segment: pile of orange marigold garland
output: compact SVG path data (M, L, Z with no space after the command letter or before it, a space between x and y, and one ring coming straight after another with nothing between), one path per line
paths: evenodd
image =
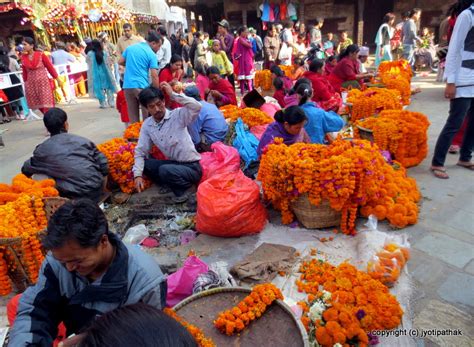
M401 59L402 60L391 61L387 61L380 63L378 70L379 75L388 74L392 74L401 75L405 79L411 81L413 74L412 69L408 61Z
M134 178L132 170L134 163L134 154L136 143L130 143L120 138L115 138L97 146L100 151L107 157L109 168L109 174L114 181L119 185L121 190L125 193L133 193L135 189L134 184ZM145 179L145 184L146 188L150 186L151 182Z
M309 144L298 143L290 146L283 144L281 139L277 138L275 144L269 145L262 157L258 177L261 182L265 198L271 202L275 208L281 211L283 224L288 224L293 221L294 215L290 208L290 203L307 193L311 203L318 206L323 199L329 200L331 208L342 212L340 229L344 234L356 234L355 223L358 207L364 217L374 213L379 220L387 219L392 225L401 228L417 222L418 210L417 202L421 197L414 179L407 177L406 171L402 166L397 169L387 163L381 154L378 146L364 140L346 141L339 139L329 145Z
M123 137L124 139L129 140L137 140L139 137L140 132L143 122L137 122L128 126L124 132Z
M382 62L379 67L378 72L381 81L387 88L392 89L398 90L400 92L403 105L407 105L410 103L411 89L411 84L412 72L411 67L406 60L398 60L400 61L388 62Z
M214 322L214 324L218 330L229 336L240 332L254 320L259 318L274 301L278 299L282 300L283 296L280 290L274 285L270 283L263 284L257 285L252 289L252 292L234 307L220 313Z
M46 227L47 221L42 198L58 196L58 191L54 188L55 184L54 180L49 179L41 181L35 181L21 174L13 178L12 185L0 184L0 194L3 194L0 207L0 238L21 238L21 242L11 244L22 265L26 271L30 281L35 284L41 264L44 259L41 246L37 234ZM9 277L16 269L18 265L14 254L4 245L0 245L0 295L8 295L12 290L11 282Z
M387 110L381 112L379 116L357 121L356 124L364 128L372 130L375 142L381 149L389 151L394 157L399 162L405 167L416 166L424 160L428 152L427 131L430 123L425 115L417 112L397 110ZM354 127L355 135L359 136L358 128Z
M234 105L227 105L220 108L220 110L223 114L225 118L233 122L237 121L238 118L241 118L244 123L250 128L255 126L269 124L275 120L264 112L258 109L248 107L243 109L238 107Z
M380 88L372 87L374 88L369 88L363 91L357 89L353 89L349 91L348 97L347 101L352 104L351 117L351 121L355 121L363 118L367 118L379 113L384 110L401 110L402 106L400 92L397 90L384 88Z
M271 90L272 86L272 81L271 74L270 70L265 69L265 70L256 71L255 76L255 88L262 88L262 90L266 91Z
M191 335L192 335L196 342L199 347L214 347L216 346L212 340L204 335L203 331L194 325L190 324L177 314L174 310L169 308L165 308L163 313L165 313L174 319L186 328Z
M301 276L296 282L299 291L308 294L307 301L299 303L303 310L302 322L309 334L310 342L315 342L324 347L331 347L338 343L344 346L368 346L370 341L370 332L393 329L400 325L403 312L397 300L381 282L373 279L366 273L359 271L353 266L347 263L335 266L317 259L313 259L302 263L300 268Z

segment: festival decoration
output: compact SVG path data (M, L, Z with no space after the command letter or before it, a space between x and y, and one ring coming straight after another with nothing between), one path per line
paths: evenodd
M262 184L265 199L269 200L282 214L282 222L287 225L293 221L294 215L290 208L290 204L304 194L308 194L309 200L313 205L319 205L323 199L328 200L332 209L343 212L340 227L343 233L352 235L356 234L355 223L358 208L361 207L361 213L364 217L374 213L379 220L387 219L392 225L401 228L417 222L418 210L416 203L421 198L414 179L407 177L404 167L395 168L388 164L380 152L378 146L364 140L347 141L339 139L329 145L309 144L299 143L288 146L282 143L282 139L276 138L274 144L269 145L262 155L258 177Z
M275 120L264 112L258 109L248 107L243 109L238 107L234 105L227 105L222 107L218 109L223 113L225 118L232 122L236 122L239 117L250 129L255 126L269 124Z
M372 259L367 263L367 273L373 278L380 281L388 287L392 287L398 279L403 268L410 257L409 249L405 247L401 247L393 242L384 246L383 249L376 253Z
M199 347L214 347L216 346L212 339L206 337L201 329L189 323L177 314L174 310L169 308L165 308L164 313L174 319L186 328L191 335L192 335L196 342Z
M415 166L422 162L427 155L428 150L427 135L427 131L430 123L425 115L417 112L398 110L385 110L380 113L378 117L372 117L357 121L356 125L372 131L375 143L383 150L388 150L394 157L399 162L405 167ZM360 133L359 128L355 127L355 136L360 138Z
M252 289L252 292L234 307L219 314L214 322L214 324L220 332L230 336L241 331L254 320L259 318L273 302L278 299L282 300L283 296L280 290L274 285L270 283L263 284L257 285Z
M387 287L367 274L358 270L353 266L347 263L343 263L338 266L316 259L312 259L302 263L299 270L301 274L300 279L295 282L299 291L307 293L307 301L297 303L303 308L302 322L309 334L310 342L319 344L324 347L331 347L337 344L345 346L366 346L370 344L375 344L370 332L397 328L400 324L403 312L395 296L390 293Z
M358 89L353 89L349 91L347 101L352 104L351 117L351 121L355 121L361 119L371 117L379 113L384 110L398 110L402 109L401 97L399 90L372 87L362 91Z

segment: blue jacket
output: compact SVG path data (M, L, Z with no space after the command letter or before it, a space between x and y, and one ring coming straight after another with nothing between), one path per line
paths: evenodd
M223 141L227 135L228 125L223 115L215 105L204 101L200 101L202 107L198 117L193 123L188 126L188 130L195 145L201 143L201 133L204 137L208 145L218 141Z
M343 119L339 115L332 111L327 112L322 109L317 107L313 102L308 102L301 106L305 112L308 119L305 129L311 140L311 143L322 144L324 143L325 134L331 132L335 132L340 131L343 127L345 123Z

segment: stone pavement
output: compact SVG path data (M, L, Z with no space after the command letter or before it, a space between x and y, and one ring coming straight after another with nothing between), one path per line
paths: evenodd
M429 170L430 161L434 144L447 116L448 103L443 97L443 85L434 83L434 76L415 78L414 84L422 88L422 93L414 95L410 110L426 113L431 123L429 131L430 154L422 164L409 170L409 175L416 179L423 196L418 224L395 233L409 235L412 251L412 257L408 263L408 272L412 276L416 289L411 303L414 327L425 332L431 329L461 329L463 336L458 337L432 336L417 340L417 346L474 346L474 329L473 325L474 305L474 182L472 172L455 166L457 155L449 155L446 165L451 178L447 180L436 179ZM46 137L41 121L29 123L13 122L7 125L0 125L0 129L9 128L8 132L4 134L5 148L0 148L0 182L8 182L19 171L24 160L28 159L35 146ZM71 132L87 137L96 143L121 135L123 127L115 110L99 110L96 100L80 100L79 105L65 107L70 117L70 128ZM202 235L195 241L206 245L209 254L215 253L229 259L237 260L243 257L250 247L254 247L261 237L255 236L238 239L219 239ZM270 224L261 236L265 239L273 232ZM381 223L380 230L388 230L387 223ZM278 223L278 218L273 215L272 223ZM303 237L295 234L295 238Z

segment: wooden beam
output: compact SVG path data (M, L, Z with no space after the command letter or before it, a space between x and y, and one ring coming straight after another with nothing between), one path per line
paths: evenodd
M364 16L365 0L358 0L357 6L358 10L357 25L357 43L359 46L363 44L364 24Z

